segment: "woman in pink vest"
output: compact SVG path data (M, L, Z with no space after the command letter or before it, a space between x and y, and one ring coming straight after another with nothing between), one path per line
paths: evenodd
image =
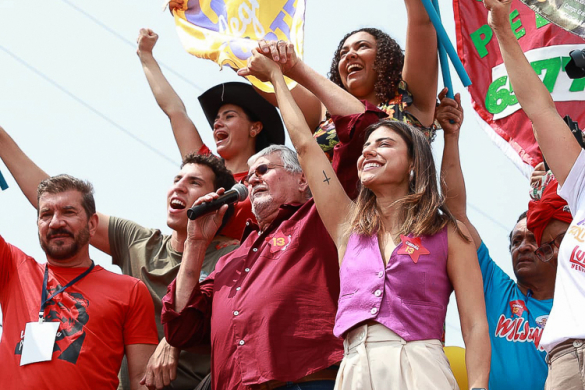
M246 71L273 83L281 112L322 220L338 249L340 266L341 291L334 333L344 339L345 354L337 378L336 389L458 389L440 341L450 294L455 289L463 336L467 349L466 359L470 388L487 388L490 362L490 347L480 271L474 246L464 225L457 222L444 205L444 199L440 194L430 145L421 132L410 125L388 119L377 122L377 116L367 112L349 119L350 126L363 126L365 122L373 123L365 132L365 143L357 165L361 188L355 203L348 197L327 158L313 138L300 110L286 86L279 65L255 51ZM358 100L343 91L347 104L359 104ZM340 88L322 82L330 88L329 95L339 94Z

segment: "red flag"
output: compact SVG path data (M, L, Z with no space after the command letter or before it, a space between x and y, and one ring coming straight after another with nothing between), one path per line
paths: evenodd
M494 141L519 168L528 176L532 170L530 166L534 166L543 160L540 151L533 135L531 123L521 109L514 95L504 66L495 35L487 23L488 12L481 1L473 0L453 0L456 28L458 53L473 83L468 89L472 99L472 105L483 128ZM584 40L550 23L518 0L514 0L510 17L512 28L530 63L551 93L560 116L568 115L583 128L585 124L585 111L583 103L585 99L585 79L570 80L564 70L571 50L585 48Z

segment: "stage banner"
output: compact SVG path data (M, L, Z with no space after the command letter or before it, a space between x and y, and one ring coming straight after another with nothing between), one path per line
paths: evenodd
M247 60L251 55L251 50L256 47L259 39L291 41L294 45L298 56L303 58L303 43L305 0L189 0L186 4L187 9L174 11L176 25L179 37L185 49L190 53L198 57L212 60L221 66L228 65L236 70L246 66ZM253 85L266 92L273 92L271 84L262 82L251 75L249 80ZM287 79L287 84L291 89L294 85L293 80Z
M542 156L534 137L530 121L520 107L515 97L504 66L495 34L487 24L487 16L488 12L481 1L473 0L454 0L453 4L455 17L458 53L473 83L468 89L476 116L483 128L491 138L528 178L535 165L542 161ZM511 7L510 22L515 35L533 68L550 92L561 116L570 115L573 120L579 123L581 128L585 127L585 79L570 80L564 69L570 58L569 51L585 48L584 40L552 24L518 0L514 0Z
M560 27L585 39L585 0L522 0L522 2L528 6L534 11L546 19Z

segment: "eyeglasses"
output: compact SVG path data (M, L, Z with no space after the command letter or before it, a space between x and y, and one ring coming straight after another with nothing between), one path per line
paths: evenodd
M257 166L254 171L249 173L243 180L243 184L248 185L253 175L260 177L267 173L268 169L273 169L276 167L284 167L284 165L270 164L272 165L266 164L262 164L258 166Z
M554 247L559 248L562 241L564 237L565 233L561 233L553 240L549 242L543 244L535 251L535 255L543 262L547 262L551 260L554 254Z

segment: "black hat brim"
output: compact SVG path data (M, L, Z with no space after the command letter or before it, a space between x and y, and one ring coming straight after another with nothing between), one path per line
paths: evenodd
M248 84L239 82L229 82L214 86L202 94L198 99L209 124L213 128L214 122L220 107L226 104L232 104L244 108L252 113L262 122L263 128L262 133L264 133L269 144L274 144L283 145L285 142L284 127L281 119L275 107L256 92L252 86Z

